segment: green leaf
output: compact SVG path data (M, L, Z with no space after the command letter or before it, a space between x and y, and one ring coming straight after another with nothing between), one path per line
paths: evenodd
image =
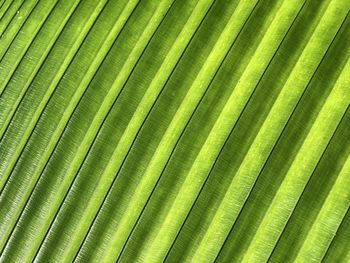
M0 0L0 262L311 262L350 262L350 2L346 0L309 1L305 0L184 0L115 0Z

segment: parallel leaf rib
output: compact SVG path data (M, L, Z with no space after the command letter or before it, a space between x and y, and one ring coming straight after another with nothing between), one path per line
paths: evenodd
M240 168L233 179L231 184L219 208L210 228L202 242L203 246L198 251L198 255L203 255L205 251L210 251L209 244L220 248L222 243L219 243L217 238L221 238L225 237L238 215L240 210L253 186L257 176L287 120L304 90L308 81L328 47L335 34L329 34L329 38L320 44L319 36L324 34L324 32L330 28L324 28L320 27L314 34L309 42L280 94L272 108L267 119L266 119L245 158L240 165ZM310 50L314 50L315 45L324 45L317 50L320 52L318 60L313 53L313 60L309 58L310 54ZM334 26L332 30L336 31L338 27ZM299 73L303 71L303 78ZM339 20L345 17L338 17ZM269 138L268 142L265 138Z
M334 40L313 77L301 99L280 136L258 177L253 189L232 228L221 253L219 261L227 259L235 251L234 260L240 261L262 219L272 199L284 177L300 146L305 138L321 107L331 90L349 53L349 49L345 48L346 44L343 40L347 35L346 22L339 31L335 40ZM321 176L322 172L321 170L312 177L316 177L307 192L298 212L293 214L293 222L288 230L284 235L283 242L283 246L276 245L279 247L278 251L284 253L277 259L273 257L273 260L289 262L298 246L299 240L302 240L303 234L306 230L307 224L302 222L307 218L311 220L318 203L323 200L320 198L314 198L314 193L322 191L326 194L328 181L333 180ZM306 11L302 13L299 21L289 39L296 39L294 35L300 33L299 27L305 27L305 20L310 18ZM322 164L322 169L326 171L330 168L336 166L336 162L328 162L328 164ZM341 162L341 153L338 148L332 147L332 152L336 151L339 158L339 162ZM318 4L309 3L304 9L310 9L312 5L318 8ZM338 63L339 67L334 67L334 62ZM336 138L345 136L344 132ZM286 52L284 56L288 57L290 53ZM294 232L299 232L298 236L293 235ZM293 249L289 248L291 243L293 243ZM257 209L257 201L259 204L259 211ZM270 80L274 83L275 77ZM320 189L319 185L325 186ZM314 10L313 14L318 14ZM293 144L289 144L292 140ZM310 31L312 27L307 30Z
M309 1L305 0L162 0L158 1L136 0L0 0L0 262L301 262L350 262L350 91L350 2L346 0Z
M274 245L277 240L281 227L285 224L293 209L305 185L323 152L326 146L350 103L350 95L347 91L349 83L345 76L349 75L349 63L347 63L332 92L329 96L313 126L299 151L284 180L272 202L251 244L246 253L245 262L250 262L261 259L263 257L269 256ZM272 223L274 230L271 230ZM267 231L270 234L266 235Z
M114 102L117 98L120 92L124 86L140 57L144 49L162 20L170 6L171 0L168 2L163 2L155 13L138 42L135 46L124 66L101 105L99 110L96 114L78 150L78 153L72 161L71 165L58 191L59 196L65 197L70 186L74 180L74 176L78 171L90 148L91 143L94 141L101 126ZM63 259L69 261L73 259L80 244L79 239L83 239L84 233L83 231L80 235L76 235L70 247L63 256ZM49 223L53 219L59 205L63 201L57 198L54 204L51 204L49 215L47 219Z
M31 42L30 46L26 51L21 61L8 79L7 86L0 98L0 106L2 109L0 113L0 122L1 126L0 133L0 138L2 138L18 107L24 97L27 93L28 88L48 57L49 53L57 40L60 36L68 20L73 13L79 2L80 1L70 1L71 5L69 9L60 10L56 13L62 13L65 15L63 18L59 17L60 18L55 17L55 11L51 14L52 18L50 16L47 22L43 24L43 26L40 31L36 41ZM42 41L44 39L48 42L46 47L40 46L35 42ZM21 89L19 94L15 92L19 85ZM32 59L39 53L40 55L38 60ZM23 84L21 85L15 80L19 79ZM61 21L63 22L57 24L57 20ZM65 4L65 8L69 7L69 5ZM56 20L53 25L52 20ZM58 28L50 28L50 26L56 27ZM46 40L51 38L51 42ZM60 9L58 5L56 9ZM29 77L26 79L26 74Z
M64 60L53 77L50 81L50 85L47 89L45 94L40 103L38 107L33 114L29 124L25 128L24 132L15 148L15 152L11 155L10 159L6 165L6 170L2 172L4 175L1 179L0 184L0 188L3 188L5 182L10 173L18 160L20 155L27 143L29 139L32 135L34 129L42 116L43 112L46 108L48 103L52 97L52 95L60 81L63 75L71 64L72 61L75 57L88 33L106 2L106 0L98 3L95 10L93 10L92 14L89 18L88 21L84 21L85 23L81 31L76 40L73 44L68 53L64 58ZM64 128L64 121L70 116L67 112L64 120L62 120L61 129ZM79 93L76 93L76 97L75 102L79 97ZM93 77L89 75L85 78L90 78ZM60 132L60 130L56 130L58 135ZM99 66L98 62L94 67ZM105 56L101 55L102 59ZM2 140L4 142L4 136Z
M170 125L169 127L173 128L171 129L168 130L169 132L174 130L174 128ZM139 188L143 190L141 191L137 191L137 193L144 193L143 189L141 188ZM147 183L151 182L149 180L148 179ZM151 172L152 170L150 169L149 171ZM220 44L216 45L219 46L219 45ZM145 182L146 184L146 179ZM220 43L219 41L218 43ZM146 176L145 178L147 178ZM134 199L136 200L138 199ZM238 10L239 10L239 9L238 8ZM237 12L238 12L238 11L237 10ZM226 30L226 32L227 32L227 31ZM228 30L228 32L229 32L229 31ZM223 34L224 34L224 33L223 32ZM175 123L175 122L174 121L174 123ZM170 136L170 133L169 134ZM165 149L166 149L166 148L165 147ZM171 148L170 147L170 149L171 149ZM155 160L156 160L156 159L155 158ZM150 166L149 165L149 167L150 167ZM149 168L148 167L148 169L149 169ZM153 171L153 172L154 172L155 171ZM136 202L137 201L135 201L135 202ZM165 250L165 252L166 252L166 251Z
M331 191L320 212L302 246L296 259L296 262L305 262L305 260L310 260L317 262L321 261L326 251L338 229L350 206L350 194L348 190L350 187L350 158L349 156Z
M2 81L0 84L0 96L2 96L3 92L13 73L22 59L28 49L37 36L37 34L56 5L58 1L51 1L45 4L44 4L37 1L28 7L24 4L23 8L27 8L30 10L18 11L17 15L20 16L20 21L23 14L25 23L18 28L15 27L14 30L17 29L16 33L11 35L11 31L7 35L2 36L4 41L1 41L2 46L0 46L0 50L1 50L5 53L1 54L0 52L0 65L2 69L1 71L0 78ZM14 24L17 26L19 23ZM21 34L17 33L21 32Z

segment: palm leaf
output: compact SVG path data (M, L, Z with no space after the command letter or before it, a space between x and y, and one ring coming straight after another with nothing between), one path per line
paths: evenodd
M350 262L350 37L350 2L346 0L296 1L280 0L185 0L121 0L117 1L99 0L0 0L0 262L7 262L235 262Z

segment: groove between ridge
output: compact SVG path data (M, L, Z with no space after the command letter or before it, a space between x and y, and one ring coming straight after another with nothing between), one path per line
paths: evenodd
M4 27L2 29L1 22L0 25L0 37L3 37L4 32L5 32L10 25L14 19L16 15L16 11L15 14L14 12L10 19ZM18 8L15 9L20 9L22 7L25 2L24 0L20 3L20 4ZM7 15L8 12L10 12L11 8L8 8L4 14L3 16ZM1 16L0 21L4 18L2 17ZM13 8L12 4L11 6L8 6ZM14 2L11 3L14 5ZM0 60L1 62L1 58Z
M98 209L87 231L79 249L80 250L85 242L90 230L94 223L101 209L115 182L122 167L134 144L136 139L149 116L154 106L158 100L170 78L173 74L177 66L198 30L204 19L203 18L197 27L194 32L189 34L190 39L185 45L184 49L180 53L179 58L174 60L174 62L167 62L167 59L171 58L170 54L174 53L171 50L180 49L174 44L172 48L168 53L168 54L158 72L158 77L161 76L159 73L166 69L162 70L163 67L168 67L169 72L167 77L163 80L157 79L159 80L155 81L156 77L153 80L154 83L157 83L157 81L165 84L160 84L162 87L150 108L147 113L136 133L132 142L114 178ZM181 44L181 38L183 37L177 36L177 42ZM204 17L207 15L213 4L212 2ZM193 26L196 23L189 23L189 21L186 23ZM144 98L147 98L149 96L144 95ZM76 259L79 253L79 250L75 258ZM169 69L169 65L174 65L172 66ZM126 134L126 132L123 133Z
M194 254L186 255L186 259L196 262L217 261L258 180L272 156L305 94L322 64L349 15L350 4L343 0L335 0L328 3L319 21L303 41L303 45L275 100L245 153L216 210ZM293 2L285 0L278 8L252 54L237 83L232 83L232 90L194 159L174 200L167 202L169 209L163 222L159 223L152 241L138 256L146 262L166 261L203 190L228 141L279 50L308 0L297 0ZM330 91L319 110L313 114L314 118L292 157L286 173L258 223L250 243L244 251L242 262L252 262L269 261L283 234L290 219L350 107L349 79L350 69L350 58L340 69L340 73L329 87ZM261 0L240 1L216 41L164 132L136 188L134 195L127 200L126 210L112 235L108 237L109 245L103 252L100 262L120 261L151 198L180 141L241 32ZM204 0L198 2L158 68L101 174L96 187L88 198L86 207L70 237L62 258L62 262L76 262L111 192L135 142L183 56L216 0ZM24 262L38 261L60 213L73 186L114 106L163 21L176 0L163 0L157 7L106 94L77 146L76 152L52 201L44 206L46 213L28 227L39 226L30 246L21 251ZM38 190L37 186L48 166L79 105L99 70L139 4L140 0L129 0L106 36L82 79L77 83L77 87L54 130L20 201L6 223L0 223L0 261L6 260L16 231L21 231L21 220L27 208ZM297 263L306 260L324 260L349 210L350 195L346 185L350 186L350 155L336 176L335 180L319 209L294 258ZM54 95L109 0L102 0L93 7L93 13L76 38L72 49L67 54L50 83L23 134L0 178L0 199L8 188L8 183ZM13 105L6 105L9 109L0 130L0 147L5 144L5 139L16 116L33 83L52 51L55 43L82 1L76 0L57 27L35 65L31 68L24 86ZM13 58L14 63L0 87L0 98L15 80L14 76L59 2L55 0L45 12L45 17L32 32L31 36L20 49L21 53ZM33 0L34 5L2 55L0 49L0 64L18 40L17 36L28 22L34 10L38 11L39 0ZM0 1L0 19L7 14L16 1ZM16 13L0 34L6 33Z
M263 220L260 225L250 246L247 251L245 260L254 261L258 252L260 259L262 251L258 249L269 244L267 239L271 240L275 235L280 234L276 233L263 237L264 233L269 230L269 223L274 216L278 213L279 217L283 222L274 220L274 229L276 229L278 223L285 226L285 222L290 216L294 207L312 172L308 173L308 164L310 169L314 169L331 136L335 130L340 120L344 115L345 109L349 103L349 96L346 95L344 80L342 78L347 71L347 65L331 93L327 99L307 136L288 171L286 176L278 190ZM283 209L288 213L288 218L284 219ZM316 156L317 161L312 159L311 150ZM315 132L319 132L320 136L315 140ZM291 192L298 193L291 196L284 196ZM288 201L290 201L283 206L282 203ZM290 205L291 212L288 210ZM297 184L294 188L294 183ZM295 189L299 185L301 186Z
M60 75L55 75L55 81L52 82L51 89L55 88L57 83L61 78L66 70L75 57L85 39L106 5L106 1L100 1L93 11L93 15L89 17L89 21L85 24L84 29L79 36L78 41L75 42L76 49L72 48L69 54L65 59L66 62L62 64ZM26 206L32 195L41 175L47 164L51 156L57 145L56 143L47 160L41 159L41 165L37 168L36 172L33 176L33 181L34 185L31 190L31 192L27 194L28 198L22 204L23 208ZM106 57L100 54L100 57L97 57L101 63L96 63L96 57L95 60L95 64L93 64L96 73L99 67ZM30 138L39 119L44 111L39 112L37 109L36 113L39 115L37 119L34 119L35 124L27 138ZM44 102L44 106L41 100L41 109L45 108L48 103L52 97L53 89L50 94L46 94L48 100ZM112 39L109 44L112 45L119 34L113 31L109 34ZM114 27L116 29L120 28L119 33L122 28L119 22L117 22ZM64 124L61 134L58 139L60 139L65 130L67 126ZM88 74L87 77L90 84L90 82L94 75L95 74L90 74L90 77ZM129 8L127 10L127 14L131 14L134 9ZM138 0L135 6L135 1L129 6L135 8L138 2ZM16 225L24 210L23 209L19 216L16 220ZM122 18L126 21L121 25L124 26L129 16ZM65 117L68 118L69 122L71 116L66 113ZM21 150L25 147L29 140L26 138L25 144ZM80 97L76 105L78 105L82 97ZM11 229L11 233L13 232L15 228ZM6 242L7 243L10 237L10 235ZM46 149L47 153L50 149ZM67 67L63 67L67 64L68 63ZM109 49L104 50L108 52ZM57 129L54 131L57 132ZM90 69L92 68L90 65ZM73 113L75 109L74 107Z
M28 79L22 88L21 92L12 108L5 118L5 120L2 125L0 129L0 143L4 135L8 129L9 125L13 119L15 113L28 92L28 89L32 83L34 79L47 60L52 49L56 41L61 35L63 31L66 26L69 19L72 15L76 9L80 2L80 0L76 0L69 11L65 17L62 21L61 25L56 31L54 35L44 51L40 57ZM3 93L5 92L7 87L10 85L10 81L18 69L22 60L26 56L34 42L35 37L25 52L21 60L15 67L16 67L11 74L6 85L4 87ZM55 8L55 6L50 12L49 17L52 12ZM41 25L44 26L45 22ZM42 29L41 27L38 34ZM0 97L1 100L1 94Z
M263 144L260 140L265 141L267 137L270 138L278 137L283 126L287 120L282 113L285 107L289 110L293 110L296 102L304 89L303 82L307 81L307 75L302 79L298 79L298 85L294 78L299 76L298 71L298 67L302 68L304 72L308 69L303 64L308 61L308 50L313 48L309 42L306 47L285 85L260 130L253 143L241 164L239 169L234 178L218 210L217 214L214 218L211 226L202 242L202 247L197 251L198 255L204 255L212 250L207 245L215 247L218 251L221 247L221 243L217 243L220 233L228 233L248 195L256 179L255 172L258 174L270 150L274 143L272 139ZM289 85L293 85L294 88L288 88ZM215 239L217 242L210 242ZM314 42L318 38L314 37ZM235 202L231 199L235 197ZM292 100L293 104L291 105Z
M166 14L171 7L173 2L169 6L168 2L164 2L155 13L153 17L154 21L149 22L148 26L145 30L129 56L120 73L112 85L112 87L106 96L94 118L78 150L79 154L75 156L69 169L65 177L65 179L59 191L62 191L64 197L55 214L46 235L48 234L64 201L68 194L76 178L76 176L80 170L103 124L124 87L126 83L129 79L136 66L150 42L156 31L158 29ZM75 254L74 250L75 246L72 245L64 256L64 260L70 260L65 257L72 258ZM79 246L79 244L75 242L71 242L77 246ZM73 238L78 238L75 234Z
M12 172L22 153L30 139L46 108L51 100L55 90L59 85L62 78L78 53L90 31L97 20L102 11L105 6L107 0L103 0L94 8L93 14L86 23L83 29L74 43L70 51L66 56L58 71L55 75L52 81L39 105L37 109L33 115L30 123L26 129L20 141L16 151L12 156L12 160L10 161L7 169L5 170L4 175L0 180L0 189L3 189L4 185L4 179L6 182L8 177Z
M292 113L288 119L286 124L283 128L283 129L278 138L271 151L263 165L262 168L257 177L257 179L260 177L263 172L275 149L281 139L284 132L287 127L287 126L295 113L295 111L305 94L308 88L315 76L318 71L319 66L320 66L328 53L335 39L340 31L340 27L336 35L333 39L326 52L322 58L321 61L314 72L301 96L296 105ZM238 220L235 220L226 238L222 247L221 246L221 250L225 244L237 221ZM248 199L248 198L247 198L242 207L237 217L237 218L240 216L243 209ZM257 181L258 180L256 180L253 185L252 189L253 189ZM248 196L249 197L250 196L250 192Z
M186 222L199 197L215 166L220 157L223 150L228 141L231 136L248 105L256 91L259 85L265 74L269 68L271 63L277 54L284 41L301 11L302 10L304 5L303 5L298 14L293 21L287 31L276 50L266 67L264 71L259 79L252 92L237 119L237 120L232 127L225 141L219 151L214 161L202 186L191 207L191 208L181 226L171 246L168 251L167 255L167 257L171 250L171 249L175 243L177 238Z

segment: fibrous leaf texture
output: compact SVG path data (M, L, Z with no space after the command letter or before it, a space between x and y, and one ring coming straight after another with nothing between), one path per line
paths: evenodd
M0 262L248 262L350 262L350 0L33 0L0 0Z

